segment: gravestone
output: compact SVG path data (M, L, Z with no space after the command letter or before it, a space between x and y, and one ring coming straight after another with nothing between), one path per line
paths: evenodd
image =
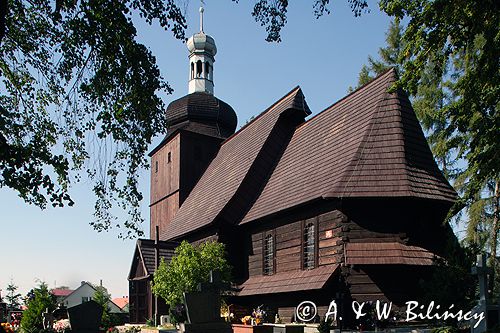
M58 321L59 320L64 319L68 319L68 315L67 308L63 305L65 304L59 303L58 306L52 313L54 320Z
M68 315L71 327L72 333L98 333L101 322L102 314L104 309L96 302L92 300L76 306L68 308Z
M184 294L184 300L188 321L184 326L185 333L231 333L232 329L230 324L224 321L220 314L221 301L220 296L221 290L228 289L229 285L221 281L220 273L216 271L210 271L209 282L198 285L198 291Z
M481 333L487 330L488 326L488 276L491 272L491 269L487 267L486 262L486 256L483 254L479 254L477 257L477 261L476 266L472 268L472 274L477 275L479 282L479 301L477 305L474 309L474 312L477 313L483 312L486 317L475 329L472 321L471 330L472 333L481 332Z

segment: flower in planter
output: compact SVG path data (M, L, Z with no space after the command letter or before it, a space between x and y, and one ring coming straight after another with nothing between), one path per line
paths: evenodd
M255 308L253 311L252 316L256 325L262 324L263 323L266 316L266 311L262 309L263 305L259 305L256 310Z
M70 323L68 319L63 319L56 321L53 325L53 329L57 332L65 332L63 331L68 330L72 327L70 327Z
M252 317L247 315L248 316L246 316L241 319L242 323L246 325L250 325L252 320Z
M0 324L2 329L7 333L13 333L15 332L12 326L8 323L2 323Z

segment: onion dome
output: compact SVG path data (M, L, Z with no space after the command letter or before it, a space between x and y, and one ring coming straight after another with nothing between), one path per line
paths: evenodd
M210 36L206 34L202 31L196 33L188 39L187 43L187 47L190 53L205 52L212 56L212 57L216 55L217 51L215 40Z
M176 129L182 127L189 127L189 129L204 134L225 138L229 137L235 132L237 124L237 117L235 111L231 106L217 98L211 94L203 92L195 92L180 98L170 103L167 109L167 131L171 132Z

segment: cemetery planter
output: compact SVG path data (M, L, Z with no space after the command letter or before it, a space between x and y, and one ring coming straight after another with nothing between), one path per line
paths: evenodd
M232 324L233 332L234 333L273 333L273 329L272 326L264 325L252 325L236 324Z

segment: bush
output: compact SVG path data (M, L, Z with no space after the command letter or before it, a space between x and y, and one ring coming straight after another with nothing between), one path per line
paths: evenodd
M101 321L101 326L105 331L115 326L121 324L120 319L117 315L110 312L109 303L111 300L111 296L108 292L106 288L102 286L93 286L96 290L93 296L93 300L97 303L102 306L103 310Z
M21 327L25 333L29 333L38 332L43 329L43 325L42 314L48 309L51 313L56 307L56 300L54 296L49 292L47 284L43 282L41 282L38 287L32 290L29 294L30 295L26 303L27 309L23 314L21 322Z
M195 247L184 240L175 250L175 254L170 263L166 263L162 260L159 267L154 274L153 285L153 293L157 296L162 297L171 308L183 302L183 293L195 291L199 283L208 282L210 271L217 270L221 272L222 281L229 281L231 268L226 259L224 244L216 242L207 242Z

